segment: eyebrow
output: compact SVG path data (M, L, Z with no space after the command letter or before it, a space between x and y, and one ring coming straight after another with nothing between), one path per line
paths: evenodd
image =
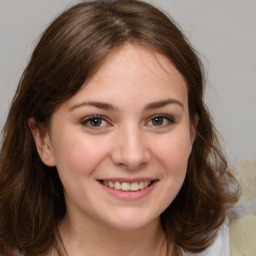
M175 104L179 106L183 109L184 109L184 105L179 101L175 99L164 99L166 100L162 100L150 103L146 105L145 110L153 110L158 108L165 107L167 105L171 104Z
M70 107L69 111L73 111L73 110L83 106L90 106L105 110L112 110L110 111L119 110L113 105L108 103L93 101L87 101L89 102L84 102L77 104L74 105Z
M93 101L88 101L80 103L74 105L69 108L69 111L74 111L72 110L76 109L80 107L87 106L97 107L95 108L111 111L118 111L118 108L115 106L109 103ZM179 101L175 99L164 99L166 100L161 100L147 104L144 109L146 111L157 109L171 104L175 104L179 106L183 109L184 109L184 105Z

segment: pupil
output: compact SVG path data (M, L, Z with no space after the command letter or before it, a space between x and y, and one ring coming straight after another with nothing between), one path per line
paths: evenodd
M90 125L95 127L99 127L100 126L102 121L101 120L100 118L95 118L91 120L90 121Z
M153 125L159 126L163 124L163 118L161 117L155 117L152 121Z

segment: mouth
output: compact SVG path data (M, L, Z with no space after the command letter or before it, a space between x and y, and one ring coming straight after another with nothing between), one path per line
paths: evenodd
M111 188L111 189L128 192L137 192L141 190L143 190L150 186L158 180L151 180L135 182L126 182L118 181L104 180L100 180L100 183L107 187Z

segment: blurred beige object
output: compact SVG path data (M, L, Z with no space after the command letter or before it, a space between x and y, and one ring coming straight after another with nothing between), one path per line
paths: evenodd
M239 169L237 174L241 188L241 197L237 209L237 215L231 220L230 227L230 256L256 256L256 214L255 210L256 196L256 160L242 159L238 161L238 165Z
M239 160L238 165L240 169L239 175L241 178L240 183L242 191L242 195L245 200L251 200L256 194L256 161L254 160Z
M247 215L246 217L239 219L234 220L231 222L230 229L230 250L231 256L256 256L256 216L254 215Z

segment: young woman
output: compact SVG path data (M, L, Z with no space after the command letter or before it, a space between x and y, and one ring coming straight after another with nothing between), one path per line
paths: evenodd
M0 159L0 252L4 255L76 255L133 255L179 255L204 251L213 242L220 227L225 220L227 211L237 200L236 181L228 170L226 161L221 151L211 119L203 102L204 84L200 61L191 47L175 24L161 12L149 4L133 0L83 2L64 12L47 28L33 53L30 61L22 76L3 131L3 140Z

